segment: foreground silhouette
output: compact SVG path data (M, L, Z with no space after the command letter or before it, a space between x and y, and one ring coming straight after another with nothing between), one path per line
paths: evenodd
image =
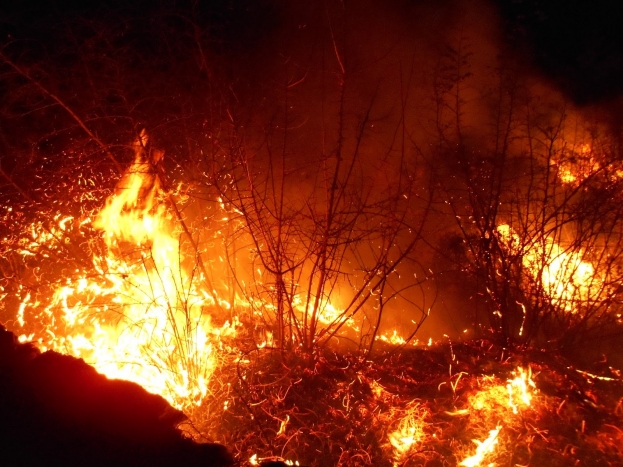
M233 464L233 460L226 448L218 444L199 444L185 438L176 426L186 418L181 412L174 409L161 397L149 393L136 384L125 381L108 379L82 360L50 351L43 353L30 344L20 344L13 334L0 325L0 466L180 466L225 467Z

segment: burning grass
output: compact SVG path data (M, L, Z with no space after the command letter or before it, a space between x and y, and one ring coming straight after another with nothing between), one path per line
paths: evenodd
M219 295L202 260L215 261L214 250L200 252L171 193L163 190L156 166L162 153L146 151L147 136L143 133L134 144L135 157L103 208L88 219L59 214L48 224L34 222L6 257L18 263L24 275L14 296L2 306L17 305L12 321L23 340L81 357L111 378L130 379L161 395L191 418L183 428L191 436L218 441L230 447L242 465L259 465L263 459L281 458L293 465L326 466L511 466L623 465L623 384L618 374L594 375L580 372L545 353L529 351L513 354L482 341L457 345L407 346L401 335L378 335L374 354L337 352L328 338L323 346L311 346L301 338L271 340L270 325L281 310L254 297L232 291ZM352 327L352 317L332 305L324 295L321 300L307 299L320 305L313 310L316 324L336 329ZM86 245L84 255L58 273L57 280L39 264L30 268L31 261L62 257L73 243ZM291 322L297 322L309 312L297 294L288 301ZM274 294L277 286L266 283L267 291Z
M237 378L219 371L213 376L220 380L230 376L226 407L216 421L208 417L193 427L200 432L207 432L230 447L243 465L252 465L260 459L278 457L309 466L470 466L515 465L547 466L588 465L603 466L620 465L623 460L620 443L623 439L623 383L612 374L606 380L580 373L562 361L539 352L509 355L483 341L452 346L442 345L405 350L392 354L380 354L369 360L333 353L317 355L314 362L301 355L289 355L287 359L279 352L265 348L250 353L235 366Z

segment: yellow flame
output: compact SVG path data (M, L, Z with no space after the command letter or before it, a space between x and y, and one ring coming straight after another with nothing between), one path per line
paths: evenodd
M584 254L583 250L573 251L566 249L548 237L542 242L535 242L529 245L523 245L519 236L508 224L502 224L497 227L498 234L509 251L522 254L522 263L531 273L534 279L540 281L546 294L552 303L567 311L572 312L576 311L578 303L584 303L602 289L602 282L597 276L593 264L583 260Z
M298 461L294 461L285 459L272 457L264 458L260 458L257 454L253 454L249 459L249 464L253 466L259 465L265 460L278 461L288 466L298 466L300 465Z
M406 344L407 341L399 334L397 330L394 329L391 335L383 334L377 336L376 339L393 345L402 345Z
M601 169L601 165L595 156L590 144L585 143L579 145L579 148L572 153L572 157L568 158L563 158L554 162L557 167L557 175L561 182L568 185L577 186L583 181Z
M459 465L466 467L477 467L482 463L486 456L494 451L495 446L498 442L498 436L501 429L499 424L495 429L490 431L487 439L483 441L473 440L473 441L477 446L476 453L460 462Z
M428 413L424 408L417 403L412 403L405 411L402 415L395 430L388 434L389 441L394 450L395 465L400 464L401 460L405 458L418 442L422 440L424 436L424 421Z
M174 213L171 196L164 192L158 166L163 157L162 151L150 149L148 136L144 130L133 144L134 160L121 177L102 210L91 221L58 214L49 228L40 222L31 224L27 237L20 243L20 254L31 257L63 238L71 228L92 227L100 233L103 245L93 248L92 270L87 273L77 271L67 276L42 306L27 293L23 293L16 320L24 330L21 339L31 334L31 327L44 327L33 335L43 350L52 349L82 358L108 377L134 381L153 393L162 394L173 406L190 412L208 397L211 376L220 358L233 347L222 343L235 335L240 323L235 316L219 327L214 325L211 315L216 309L230 310L233 304L219 297L215 290L206 288L204 273L193 261L185 261L180 239L185 232ZM327 298L322 300L317 315L318 322L329 325L346 318L344 310L337 308ZM264 323L276 309L269 303L247 296L240 304L258 313ZM292 300L292 309L302 317L308 309L298 293ZM273 346L273 334L265 329L264 341L258 347ZM41 323L27 322L26 311L31 311ZM352 331L358 329L351 317L345 321Z
M517 376L513 379L508 381L507 388L509 396L509 401L508 403L514 413L518 414L518 405L522 405L527 407L531 407L532 396L532 392L536 390L536 386L531 377L531 371L529 367L527 372L521 366L514 372Z
M207 310L221 299L201 288L198 274L185 268L175 225L169 213L156 167L163 154L158 151L147 152L148 137L144 130L134 144L135 159L117 184L115 191L93 222L93 227L101 232L107 248L103 255L93 255L93 268L98 273L68 278L66 284L58 287L43 314L47 320L45 338L39 337L42 346L83 358L108 377L134 381L150 391L162 395L176 408L185 409L201 405L209 391L208 387L221 339L236 332L237 322L227 322L220 328L213 327ZM54 233L33 227L30 242L37 245L54 239ZM19 325L24 325L24 309L32 304L28 295L22 301L18 315ZM58 228L65 231L73 218L65 217L58 220Z
M533 396L537 393L537 389L532 377L530 368L526 369L519 367L513 371L514 378L507 380L506 385L497 378L493 376L484 376L481 383L481 390L471 396L469 402L472 410L489 412L498 414L506 408L511 409L514 414L518 413L520 408L531 407Z

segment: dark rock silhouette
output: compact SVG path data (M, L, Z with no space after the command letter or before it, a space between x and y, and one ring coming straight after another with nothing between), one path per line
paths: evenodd
M43 353L30 344L20 344L13 334L0 325L0 466L185 466L219 467L233 465L233 460L226 448L218 444L199 444L183 437L176 426L186 418L182 413L172 408L163 398L149 393L136 384L125 381L107 379L82 360L50 351Z

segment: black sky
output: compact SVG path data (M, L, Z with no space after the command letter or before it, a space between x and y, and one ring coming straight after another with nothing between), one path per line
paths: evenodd
M604 0L589 1L539 0L497 0L501 14L505 21L506 38L514 49L519 51L527 57L531 63L578 104L586 104L609 100L623 95L623 29L621 23L623 16L619 2Z
M514 53L579 105L602 103L623 95L623 31L618 3L606 0L584 1L544 0L492 0L494 8L499 11L507 53ZM292 2L273 0L223 0L162 2L158 4L147 0L78 2L69 0L43 1L32 0L27 2L5 2L0 8L0 29L2 46L14 40L35 39L53 40L53 30L63 18L76 17L100 19L107 16L111 22L123 20L124 16L143 16L147 22L159 5L171 11L190 11L206 25L210 25L214 40L239 50L253 49L276 30L298 19L292 16ZM465 9L472 8L460 2L421 0L393 0L382 4L389 10L395 9L407 22L409 14L419 14L424 8L429 11L450 12L460 6ZM342 4L336 1L326 5Z

